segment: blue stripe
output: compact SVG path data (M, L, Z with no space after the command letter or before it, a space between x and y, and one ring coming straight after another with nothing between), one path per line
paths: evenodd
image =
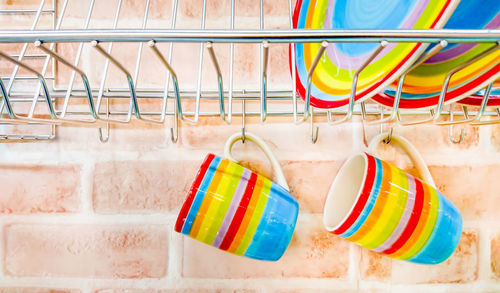
M423 264L437 264L446 260L455 250L460 240L462 233L462 218L460 213L454 204L438 191L438 216L432 233L425 245L417 254L407 261Z
M206 192L210 184L220 162L222 158L215 156L208 169L197 192L189 211L186 217L181 233L187 235L189 235L190 230L195 219L200 206L203 201Z
M407 93L403 92L401 98L407 100L421 100L438 96L440 95L440 92L427 93L419 94ZM452 87L448 87L448 92L458 89L464 86L472 80L481 76L484 74L493 67L496 65L492 64L491 66L483 67L486 68L474 77ZM396 92L393 88L387 88L383 91L388 95L394 97ZM493 89L489 96L495 96L495 92ZM479 91L475 94L484 95L484 90L483 92Z
M364 208L362 212L358 217L353 225L347 230L343 234L339 235L344 238L350 237L352 235L362 226L367 218L371 212L374 206L377 199L381 184L383 176L383 168L380 160L374 157L376 164L376 177L374 186L371 191L370 195Z
M273 182L268 197L264 211L251 242L244 254L247 257L261 260L276 261L282 256L289 244L296 224L298 213L298 203L288 191Z

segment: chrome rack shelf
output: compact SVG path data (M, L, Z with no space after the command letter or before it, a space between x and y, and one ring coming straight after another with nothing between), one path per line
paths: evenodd
M55 138L55 125L94 125L99 128L99 139L104 142L108 141L110 124L125 124L135 120L151 123L162 124L169 120L173 143L177 141L179 122L196 124L200 117L215 116L230 124L233 117L258 116L263 123L270 117L281 116L290 118L290 122L298 124L308 121L311 125L313 143L318 139L313 123L321 117L333 125L350 121L354 115L359 115L368 124L388 124L411 125L426 123L451 126L461 124L481 125L500 123L500 109L486 106L493 83L486 87L481 107L472 108L463 106L460 111L451 105L445 110L445 97L451 77L461 69L479 59L500 49L500 30L292 30L292 0L288 1L288 29L266 29L264 25L264 3L260 1L259 29L235 29L235 0L231 1L230 24L228 29L206 29L207 3L203 0L200 29L178 29L178 0L173 1L169 28L155 29L148 28L148 17L150 10L150 0L145 1L141 27L122 29L118 27L123 0L118 0L111 27L100 29L89 29L96 0L89 0L88 9L83 26L77 29L61 29L69 0L64 0L60 7L53 1L48 9L45 0L41 0L38 9L0 9L0 20L6 16L35 14L30 29L0 30L0 61L9 63L14 66L9 75L0 76L0 125L37 124L50 125L51 133L42 135L18 135L0 134L0 139L18 140L51 139ZM330 110L316 109L309 104L310 93L308 89L304 103L297 95L294 89L296 78L294 73L286 90L270 90L269 61L275 45L307 42L322 44L309 71L308 85L319 59L329 43L354 42L368 42L380 45L353 75L352 88L349 103L346 107ZM489 50L450 71L442 87L439 103L433 110L403 110L398 108L405 74L450 43L486 43L497 44ZM436 43L432 50L422 55L413 66L400 76L393 108L385 108L370 101L355 103L357 77L387 44L400 42L426 43ZM235 43L260 45L260 79L258 87L239 90L234 88ZM173 46L182 43L199 43L198 59L193 57L193 63L184 66L197 67L197 88L183 88L172 62L174 57ZM139 71L145 50L150 50L166 74L165 88L138 88ZM99 86L90 83L87 70L81 64L84 44L104 58ZM135 70L131 72L112 49L114 43L138 44ZM202 88L203 62L206 51L209 56L216 76L214 80L216 91ZM214 43L229 43L229 77L224 77ZM122 88L113 88L105 85L110 63L122 73L127 86ZM77 46L75 58L71 60L58 50L58 44L73 43ZM58 67L69 67L71 73L65 85L56 84ZM37 29L40 17L47 14L51 17L51 29ZM8 53L1 49L3 44L22 43L20 52ZM154 109L141 110L141 101L153 101ZM409 121L401 118L408 115L419 115L427 118L416 121ZM124 101L128 108L122 109L112 109L115 101ZM83 87L76 88L75 80L78 75L81 79ZM40 70L32 64L36 61L42 61L43 65ZM202 105L216 105L209 110L201 110ZM80 101L75 109L70 106L83 99L86 101L84 107ZM169 43L168 49L160 48L160 43ZM30 74L22 76L18 73L20 69ZM295 66L295 57L292 51L292 66ZM33 48L34 52L28 54L28 47ZM462 141L464 133L462 128L462 136L456 142ZM485 116L496 116L484 121ZM186 110L186 102L191 109ZM465 117L459 120L457 116Z

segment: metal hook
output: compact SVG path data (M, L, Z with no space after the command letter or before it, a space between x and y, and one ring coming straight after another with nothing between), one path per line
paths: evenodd
M314 128L314 107L311 106L309 109L310 109L310 121L311 137L311 141L314 145L317 142L319 133L319 126L316 126L316 128Z
M360 105L362 117L363 122L366 121L367 117L366 109L366 105L364 101L360 103ZM383 112L383 108L381 108L382 110Z
M18 116L14 114L15 117L19 120L31 121L51 123L58 123L57 121L53 121L58 118L55 112L54 107L52 103L48 88L45 79L42 74L37 71L30 66L22 62L15 59L4 53L0 51L0 57L2 57L8 61L17 65L27 70L36 75L38 79L42 86L42 87L49 111L50 115L53 120L40 119L32 118L30 114L28 117L24 117ZM7 91L4 88L2 91L2 95L4 95L4 101L8 101Z
M174 127L170 127L170 129L171 139L172 143L177 143L179 135L179 117L177 112L177 108L174 108L174 116L173 120L174 124Z
M180 97L180 92L179 88L177 75L169 63L164 57L163 55L156 46L155 40L150 40L148 43L149 46L164 65L169 72L171 76L174 87L175 94L176 100L177 113L181 120L183 119L182 108ZM163 98L162 109L163 109L162 114L162 118L159 120L162 122L164 121L167 99L168 95L166 93Z
M43 9L45 2L45 0L41 0L38 9L37 8L36 13L30 28L31 31L35 31ZM11 89L16 78L16 76L19 70L19 65L16 64L13 71L9 78L9 83L8 83L6 91L10 94ZM22 48L18 56L18 57L17 61L21 62L24 57L26 52L28 48L28 43L24 43ZM64 12L66 8L67 4L66 1L63 6L63 10L60 12ZM59 18L58 23L59 25L62 18L62 13ZM55 28L59 30L59 27ZM38 92L39 94L39 89Z
M445 103L445 99L448 89L449 83L453 75L471 64L495 52L500 49L500 42L497 42L497 45L485 51L464 63L461 64L450 71L447 75L444 81L442 89L440 93L439 99L439 103L437 107L437 112L434 118L434 124L441 125L449 125L449 122L445 121L446 122L439 122L438 120L442 112L444 103ZM474 118L470 119L471 118L459 121L452 124L457 124L470 122L474 120Z
M223 82L222 73L218 62L213 48L213 43L211 42L207 42L207 48L209 52L212 62L216 70L217 74L219 93L220 111L220 115L223 120L225 120L225 112L224 97Z
M486 88L483 96L482 103L481 103L479 112L475 117L474 121L480 121L480 120L484 114L491 92L494 83L490 83Z
M295 54L296 44L290 44L291 54L291 66L292 70L291 79L292 84L291 87L292 91L293 111L293 120L295 124L299 124L299 123L303 122L303 119L298 120L297 105L297 98L296 85L297 71L295 70L296 66L296 58ZM294 12L292 6L292 0L288 0L289 23L289 27L291 30L294 29L293 24L293 16Z
M385 144L389 144L390 143L392 139L393 131L393 129L395 128L391 127L388 133L387 139L386 137L383 141Z
M449 137L450 141L454 144L458 144L462 142L464 140L465 134L465 126L462 126L459 139L457 140L454 138L453 131L454 124L450 124L449 127ZM452 122L454 114L453 113L453 104L451 104L450 106L449 113L450 119ZM464 114L467 115L466 109L464 106Z
M97 100L96 104L97 108L97 113L100 113L101 102L104 95L106 79L107 77L110 62L112 59L106 57L102 72L102 78L100 83L99 90L97 96ZM120 123L128 123L131 119L133 108L132 96L129 104L129 108L127 112L127 116L125 120L121 120L106 118L108 119L99 119L107 122ZM119 17L123 2L122 0L118 0L116 8L113 22L112 29L116 29L118 24ZM113 42L110 42L107 51L107 55L111 54L113 47ZM107 95L106 99L108 104L109 97ZM130 87L130 84L135 85L129 81L128 82ZM135 92L131 92L131 95L136 93ZM96 45L99 41L95 41ZM92 46L94 42L91 42ZM90 17L90 13L88 16ZM106 116L109 117L109 115Z
M179 118L178 109L180 109L180 100L176 100L176 107L174 107L174 115L173 119L174 127L170 127L171 142L173 143L177 143L179 136Z
M72 70L70 76L65 95L63 106L61 112L61 117L65 116L73 88L73 86L77 71ZM84 30L88 29L95 4L95 0L90 0L89 6L83 27ZM73 66L77 67L79 64L83 50L84 42L80 42L77 49L75 59ZM50 43L49 49L54 52L56 43ZM47 63L52 55L48 55L46 61ZM98 119L98 113L96 115L93 119ZM92 96L92 94L89 95ZM59 26L60 28L60 23ZM92 103L93 105L93 100Z
M199 47L198 71L197 80L197 84L195 100L195 110L192 119L185 117L183 113L178 111L181 121L185 121L193 125L197 123L199 119L200 107L200 103L202 92L202 84L204 52L204 43L199 42ZM200 29L205 29L206 15L206 10L207 0L202 0L202 6L201 25ZM176 24L177 12L178 0L174 0L174 6L173 4L171 29L175 29ZM171 61L173 54L173 42L170 42L169 53L169 62ZM165 90L168 94L169 81L167 79ZM180 100L178 104L180 105ZM231 99L230 104L231 106Z
M130 105L126 121L108 119L109 122L125 123L130 121L131 113L132 109L134 109L135 115L137 119L154 123L163 123L163 120L158 120L146 118L142 116L140 112L133 79L131 75L125 67L108 52L107 52L100 46L98 41L95 40L91 42L91 45L97 49L99 53L101 53L106 59L110 61L122 71L126 76L129 87L130 93ZM164 101L161 108L166 109L166 97L164 97ZM180 109L180 103L177 103L177 108ZM98 103L100 107L100 99ZM182 113L182 109L180 112Z
M8 115L9 115L11 119L16 119L16 116L13 110L8 96L7 91L2 80L0 79L0 91L2 95L4 103L7 109ZM1 111L0 114L2 114ZM3 104L2 107L3 109Z
M103 143L104 143L108 142L110 135L110 124L109 120L110 112L110 107L109 98L106 98L106 118L108 118L104 121L106 121L106 135L107 136L103 137L102 128L100 127L98 128L99 134L99 140Z
M462 127L459 139L457 140L456 141L453 135L453 129L454 125L449 125L449 138L451 142L455 144L459 144L459 143L463 142L465 135L465 127Z
M353 114L355 101L357 82L358 82L358 78L361 73L380 53L388 44L388 42L384 40L380 44L374 52L364 62L356 71L353 77L350 94L347 114L340 120L334 121L331 118L331 112L329 111L327 116L329 124L334 125L346 122L346 121L350 120Z
M263 41L261 47L261 52L262 56L261 61L262 74L261 79L262 77L261 86L261 120L263 123L266 119L267 115L267 71L269 55L269 42L267 41Z
M389 117L385 118L383 117L379 120L368 123L371 124L375 124L395 121L398 117L399 106L402 95L402 90L404 82L406 75L427 60L436 54L440 51L447 46L448 42L442 39L437 45L427 52L426 52L419 57L412 66L409 67L399 78L396 93L395 91L394 101L392 109L393 109ZM400 124L404 124L404 122Z
M474 120L476 120L470 124L472 125L482 125L495 124L500 123L500 120L480 121L480 120L484 114L491 92L494 83L491 83L486 87L482 102L480 107L480 111L479 111ZM497 112L499 111L498 107L497 109L496 108Z
M2 95L8 100L8 96L4 93L10 94L10 91L16 78L16 76L19 70L19 65L16 64L9 78L9 82L5 90L5 86ZM45 0L40 1L40 2L31 26L30 30L33 31L35 30L41 15L45 2ZM62 4L62 10L58 11L60 15L57 22L55 29L59 29L63 16L67 6L67 0ZM24 57L28 47L28 43L24 43L22 48L18 56L17 61L21 62ZM39 95L40 89L40 84L33 98L32 108L34 112L35 105ZM48 64L47 57L42 70L42 75L44 74ZM3 111L4 103L3 99L0 105L0 115ZM8 114L13 119L18 118L13 112ZM28 118L32 116L32 114L28 114Z
M361 117L362 117L361 121L363 129L363 134L364 142L367 142L368 140L366 136L366 125L365 123L367 119L366 103L363 101L361 103L360 101ZM381 117L383 117L383 109L381 106ZM382 124L380 124L380 127L382 133Z
M100 126L98 129L99 134L99 138L100 142L104 143L108 142L110 136L109 123L110 122L106 123L106 136L103 136L102 128Z
M244 97L242 100L242 143L245 143L246 136L245 135L246 127L245 123L246 125L245 119L246 121L246 101Z
M364 128L366 119L367 119L366 105L364 101L360 103L361 113L362 117L362 121L364 130L363 132L364 142L368 141L367 137L366 136L366 129ZM384 139L383 142L387 144L392 140L393 127L391 127L388 133L388 137ZM378 121L382 120L385 115L384 111L384 107L380 104L380 117L382 117ZM380 122L380 134L384 133L384 124ZM369 122L368 125L372 125Z
M64 118L65 112L64 112L57 118L64 120L81 122L90 123L95 122L98 117L95 108L92 95L91 87L88 79L85 73L77 67L72 64L56 53L43 45L41 41L36 41L34 44L35 47L37 47L58 61L76 71L81 77L85 90L87 97L89 107L91 114L94 119L92 120L68 119ZM69 95L65 100L65 104L67 104L67 100L69 100Z
M498 118L499 119L494 120L484 121L478 122L474 122L470 124L473 125L485 125L500 124L500 108L496 108L495 111Z
M301 123L307 120L310 112L310 106L311 108L310 101L311 93L312 77L315 70L324 52L328 46L328 42L327 41L323 41L312 63L308 73L307 80L307 84L305 102L305 107L304 114L303 118L298 121L295 122L297 123Z
M142 119L139 109L134 83L131 75L125 67L117 60L113 56L107 52L100 46L98 41L95 40L90 43L101 54L107 59L109 60L123 72L126 76L129 87L131 100L130 101L131 105L134 109L135 115L139 120L150 120L148 119ZM128 117L126 121L114 120L109 121L116 122L129 122L132 109L130 107Z

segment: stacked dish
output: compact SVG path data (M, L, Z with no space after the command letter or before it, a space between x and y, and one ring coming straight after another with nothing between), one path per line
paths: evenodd
M379 1L361 0L298 0L293 17L294 28L301 29L437 29L441 28L458 29L488 29L500 27L500 1L450 0L383 0ZM500 78L500 51L496 44L449 44L406 75L399 108L425 108L437 106L446 76L453 70L463 64L470 63L451 77L444 99L445 103L459 102L470 105L480 105L484 94L478 91ZM321 57L313 73L310 91L310 102L312 106L322 108L337 108L348 104L355 72L376 51L379 43L330 43ZM384 48L379 48L380 52L362 71L358 77L354 99L360 101L370 98L386 106L393 106L398 77L410 68L426 50L430 50L436 44L422 43L390 43ZM290 70L296 74L296 89L300 96L305 99L306 95L308 73L312 66L315 56L321 45L316 43L297 43L290 50ZM499 94L500 80L491 92L488 105L500 105ZM291 61L294 53L295 62Z

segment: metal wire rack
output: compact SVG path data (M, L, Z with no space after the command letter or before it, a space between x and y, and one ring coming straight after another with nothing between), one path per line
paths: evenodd
M0 138L6 140L34 140L55 139L55 126L66 125L94 125L98 127L100 140L105 143L109 138L110 124L125 124L135 120L147 123L166 124L170 127L173 142L177 141L180 122L196 124L201 117L216 116L228 123L235 117L257 116L264 123L268 117L280 116L289 117L291 123L299 124L308 121L311 125L311 140L316 143L318 132L312 123L321 116L333 125L349 122L355 114L372 124L393 123L408 125L427 123L450 126L468 123L474 125L500 123L500 109L487 107L492 84L486 88L481 106L472 110L464 106L459 111L451 106L445 111L445 98L450 78L458 71L474 61L500 49L500 30L292 30L292 0L288 0L287 29L269 29L265 27L264 0L259 0L259 29L236 29L236 0L231 0L228 29L207 29L207 0L202 0L201 23L198 29L183 29L178 20L179 0L173 0L169 14L169 27L148 28L148 16L151 12L151 0L145 1L140 24L137 28L120 28L118 24L124 17L119 15L124 1L117 0L113 18L107 27L92 28L90 24L101 15L95 11L97 0L89 0L83 23L79 28L64 29L65 13L71 0L50 1L41 0L37 8L0 9L0 21L7 18L16 23L20 16L31 18L31 26L8 30L0 30L0 60L14 67L0 68L0 125L35 124L49 125L52 133L23 135L3 133ZM349 105L343 108L328 110L313 108L309 102L310 92L307 90L305 102L300 99L293 88L297 77L293 73L289 84L282 89L271 89L268 67L273 45L306 42L322 43L308 74L308 87L319 59L329 42L377 42L379 46L354 74ZM450 71L443 85L438 106L430 110L399 110L402 87L406 73L450 43L494 43L495 47ZM395 42L438 43L433 49L421 56L413 66L400 76L394 104L391 109L369 102L355 103L357 77L387 44ZM234 87L236 44L253 44L259 46L260 76L256 86L240 89ZM192 56L192 62L183 66L197 68L196 87L183 88L172 62L176 57L173 51L174 46L188 43L198 45L198 56ZM142 88L137 86L141 66L152 66L142 59L146 50L150 50L166 75L164 87L147 86ZM135 69L132 73L113 49L115 43L136 45ZM101 59L98 86L90 82L88 69L81 65L85 58L98 58L83 52L90 47ZM209 55L216 77L213 89L206 89L202 86L205 52ZM225 77L216 50L220 42L229 45L229 73ZM123 74L125 87L108 86L107 79L111 64ZM20 44L19 52L3 50L1 45ZM65 82L57 79L62 67L69 69ZM416 121L402 119L406 115L421 115L427 118ZM68 58L60 47L71 45L73 57ZM78 87L75 81L79 75L83 87ZM205 104L213 106L210 110L201 110ZM143 101L153 101L142 110ZM461 137L453 142L462 142L464 133L462 128ZM296 65L292 51L292 66ZM496 116L485 121L484 116ZM457 121L456 116L465 117Z

